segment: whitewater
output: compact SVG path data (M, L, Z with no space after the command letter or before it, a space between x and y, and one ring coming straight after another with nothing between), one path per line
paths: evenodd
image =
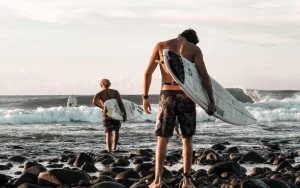
M7 96L2 96L0 99L0 124L8 124L12 125L25 124L40 124L59 123L76 122L101 123L102 119L102 115L100 109L91 105L92 96L79 96L78 99L79 107L66 107L67 96L19 96L15 97ZM265 91L255 90L231 89L230 92L238 99L244 100L247 97L251 98L246 102L241 102L250 113L256 118L258 123L269 122L280 122L285 121L296 122L300 121L300 92L294 91ZM133 123L144 122L154 122L156 118L158 96L153 96L152 109L151 114L144 114L131 122L135 122ZM220 122L220 120L206 114L204 110L198 106L197 109L197 121L200 122L205 121L216 122ZM140 96L131 95L127 95L122 97L138 104L140 104L141 100Z

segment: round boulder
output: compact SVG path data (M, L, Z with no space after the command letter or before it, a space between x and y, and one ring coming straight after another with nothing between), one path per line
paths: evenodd
M49 170L45 172L41 172L38 177L38 184L41 186L50 186L55 187L60 185L77 183L81 180L91 181L90 180L90 176L84 172L82 171L76 171L61 169L52 169L54 170Z
M97 172L98 170L94 165L88 162L85 162L82 167L82 169L83 171L92 173L93 172Z
M253 151L251 151L249 152L244 155L243 156L241 160L246 162L248 161L252 161L256 163L262 163L266 162L266 160L255 152Z
M77 158L73 165L77 167L78 167L82 166L85 162L89 162L89 163L94 165L95 163L93 158L89 155L85 153L80 153L77 157Z
M22 163L26 161L27 159L25 157L21 156L14 156L10 158L9 157L9 161L19 162Z
M152 158L153 156L149 151L142 149L138 149L140 150L137 150L135 154L139 156L143 156Z
M135 172L137 171L132 170L129 170L122 172L118 174L115 178L116 179L130 179L128 178L133 179L140 179L140 177L139 173Z
M228 161L226 162L221 162L214 165L208 170L208 174L215 174L219 176L220 177L223 172L230 172L236 174L238 176L242 175L243 173L241 167L238 163L232 161Z

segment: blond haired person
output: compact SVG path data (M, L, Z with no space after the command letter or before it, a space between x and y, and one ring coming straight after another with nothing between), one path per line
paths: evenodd
M117 120L113 120L113 119L107 116L106 111L103 104L108 100L111 99L116 99L121 111L122 111L123 115L123 121L126 121L127 117L124 105L121 99L120 95L118 91L113 89L110 89L111 83L108 79L103 79L100 81L100 85L102 89L102 90L95 95L92 103L96 106L102 109L102 118L103 126L105 127L106 139L106 143L107 151L109 152L118 150L117 149L117 145L119 138L119 130L121 126L121 122ZM114 146L112 150L112 140L111 142L112 136L112 132L114 132Z

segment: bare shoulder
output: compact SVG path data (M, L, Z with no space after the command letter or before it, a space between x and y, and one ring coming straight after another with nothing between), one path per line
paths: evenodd
M110 89L111 93L115 95L118 95L119 94L118 90L112 89Z
M194 47L194 51L195 55L203 56L202 52L199 46L193 45Z
M101 91L96 94L98 96L102 96L103 95L103 91Z
M155 47L155 48L157 51L161 50L164 45L164 42L158 42Z

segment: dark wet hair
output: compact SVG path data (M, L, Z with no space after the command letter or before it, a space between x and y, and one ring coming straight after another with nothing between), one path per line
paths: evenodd
M182 37L183 37L188 41L196 45L199 41L196 31L190 28L185 30L180 34L178 35Z

